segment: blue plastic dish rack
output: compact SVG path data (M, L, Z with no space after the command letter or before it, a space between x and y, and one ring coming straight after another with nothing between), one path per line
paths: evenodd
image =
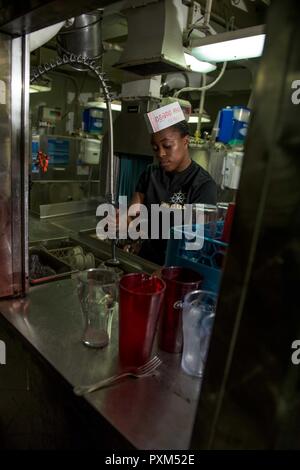
M200 230L198 225L193 225L192 228L187 226L175 227L171 228L171 238L168 242L166 256L166 266L181 266L188 267L202 274L203 278L202 289L209 290L218 293L221 279L223 262L227 251L228 243L224 243L220 239L222 235L224 221L217 222L215 237L210 239L209 235L211 228L208 224L204 226L204 236L202 248L197 250L186 250L186 242L191 241L190 236ZM179 231L183 234L181 239L175 239L174 236L175 231Z

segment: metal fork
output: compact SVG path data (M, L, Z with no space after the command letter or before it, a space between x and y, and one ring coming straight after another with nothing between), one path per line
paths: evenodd
M128 369L124 372L115 375L106 379L104 379L93 384L85 386L80 386L74 387L74 393L79 396L84 394L89 393L114 383L125 377L129 376L139 378L152 375L153 372L159 367L162 362L158 356L153 357L153 358L143 365L138 367L133 367Z

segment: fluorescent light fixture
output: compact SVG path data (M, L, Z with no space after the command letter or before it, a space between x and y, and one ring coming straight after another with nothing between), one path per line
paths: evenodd
M193 115L189 117L188 122L189 123L198 123L199 117L198 115ZM201 119L201 122L206 123L211 122L211 120L209 116L205 115L203 115Z
M106 109L106 102L102 101L90 101L92 102L88 102L88 105L92 107L96 107L102 109ZM111 109L114 111L121 111L122 107L121 103L111 103Z
M30 93L47 92L51 91L52 89L52 79L45 75L40 77L36 80L30 85Z
M184 55L187 66L189 67L191 71L203 73L208 73L215 70L216 69L216 65L211 63L200 60L195 57L190 53L188 52L184 52Z
M260 25L240 30L231 31L210 36L202 39L196 40L192 42L192 53L197 59L205 61L221 62L253 58L258 57L262 55L265 39L265 25Z
M40 85L30 85L30 93L47 92L51 91L51 87L47 87Z
M111 103L111 109L115 111L121 111L122 107L123 106L119 103ZM106 107L106 103L104 103L105 105L105 109Z

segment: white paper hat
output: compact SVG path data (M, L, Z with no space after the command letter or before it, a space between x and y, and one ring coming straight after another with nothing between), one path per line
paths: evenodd
M148 129L150 133L158 132L179 122L185 120L185 117L181 107L178 102L174 102L150 112L145 114L145 117Z

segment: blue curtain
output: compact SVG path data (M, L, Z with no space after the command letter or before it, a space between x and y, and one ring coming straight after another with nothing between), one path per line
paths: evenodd
M153 162L153 158L145 156L135 156L131 155L119 154L120 162L119 177L118 192L118 196L127 196L128 200L128 204L130 202L136 186L140 176L147 166Z

